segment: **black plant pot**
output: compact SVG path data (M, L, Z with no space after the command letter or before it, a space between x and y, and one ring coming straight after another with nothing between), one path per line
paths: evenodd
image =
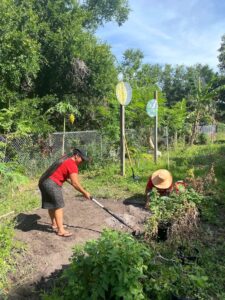
M157 240L158 242L162 241L166 241L168 238L168 230L171 225L168 221L167 223L159 223L158 228Z

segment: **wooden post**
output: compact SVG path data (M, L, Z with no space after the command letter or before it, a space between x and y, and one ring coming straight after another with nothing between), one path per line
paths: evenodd
M157 163L158 147L158 91L155 91L154 94L154 98L157 102L157 110L155 118L154 131L154 161L156 165Z
M166 138L167 152L167 167L169 171L169 166L170 168L169 163L169 137L168 130L168 126L166 126Z
M62 155L64 155L65 151L65 137L66 123L66 119L64 116L63 129L63 133L62 148Z
M124 176L125 174L125 137L125 107L124 105L120 105L120 153L121 171L121 175Z

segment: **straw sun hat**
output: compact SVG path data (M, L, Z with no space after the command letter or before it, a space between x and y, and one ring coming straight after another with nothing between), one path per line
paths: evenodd
M169 188L172 184L173 179L171 174L168 170L164 169L159 169L152 174L151 178L153 185L157 188L161 189L165 189Z

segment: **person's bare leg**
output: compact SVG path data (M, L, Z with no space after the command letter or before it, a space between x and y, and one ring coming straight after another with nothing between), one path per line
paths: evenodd
M55 218L55 209L49 209L48 212L51 219L52 227L53 229L57 229L58 226L57 225Z
M58 229L58 235L65 236L69 236L72 234L70 233L64 229L63 222L63 208L58 208L57 210L56 208L54 214L56 222Z

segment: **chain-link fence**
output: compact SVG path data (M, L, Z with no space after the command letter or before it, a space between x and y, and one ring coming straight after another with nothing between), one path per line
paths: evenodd
M92 157L93 161L98 162L109 159L113 160L118 158L118 152L119 146L117 141L117 143L111 140L97 131L78 131L76 132L68 132L64 133L60 132L49 134L47 136L39 135L13 136L13 134L5 136L1 136L0 147L0 162L11 162L15 161L21 165L32 174L36 174L38 170L42 170L58 158L64 153L70 153L75 148L82 148Z
M35 174L41 171L47 167L64 153L70 153L73 148L83 148L93 160L94 163L101 163L114 160L115 161L119 159L120 147L120 141L112 139L106 135L102 135L99 131L78 131L62 133L62 132L48 134L47 136L39 135L28 135L19 137L12 134L5 136L0 136L0 162L11 162L15 161L20 164L31 174ZM154 153L154 132L153 128L142 128L138 130L128 129L126 131L126 139L130 152L133 157L140 152ZM211 142L216 142L221 140L225 140L225 127L218 127L210 125L197 128L200 139L200 143L205 143L208 141L203 139L203 136ZM159 128L158 133L158 146L159 154L169 146L171 148L177 138L169 132L166 128ZM184 143L186 141L182 138Z

